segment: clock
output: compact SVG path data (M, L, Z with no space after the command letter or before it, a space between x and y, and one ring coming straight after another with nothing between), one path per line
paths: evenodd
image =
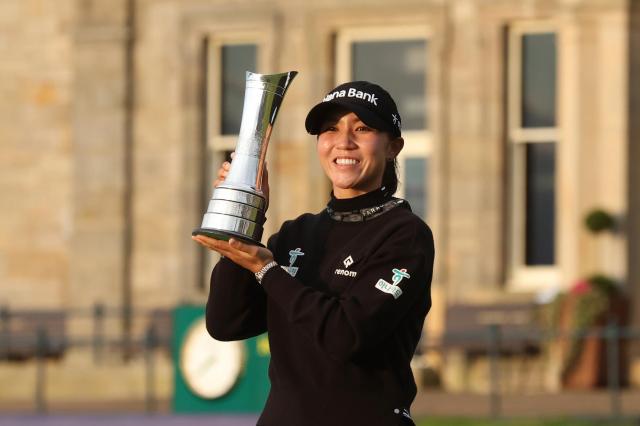
M221 342L210 336L206 329L205 318L201 317L190 325L186 332L180 348L179 369L188 388L196 395L205 399L214 399L219 398L229 393L242 375L244 370L247 356L245 344L239 341L229 342Z

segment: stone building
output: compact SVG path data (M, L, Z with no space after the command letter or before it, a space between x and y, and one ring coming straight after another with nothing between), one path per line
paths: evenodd
M13 309L62 310L89 307L97 302L124 309L120 328L132 328L125 312L204 302L211 258L189 239L191 230L199 224L211 191L212 174L235 144L246 68L264 73L300 71L285 99L268 151L272 193L265 235L275 231L283 221L306 211L320 211L331 189L316 160L314 138L306 134L303 122L308 109L337 83L353 78L379 81L399 100L406 143L401 159L401 192L433 228L437 249L434 306L427 323L434 336L446 329L445 308L452 304L480 304L531 301L546 293L566 289L590 273L602 272L621 282L631 303L631 325L640 326L640 172L633 162L640 160L640 2L633 0L458 0L336 1L310 2L290 0L11 0L0 3L0 303ZM596 238L583 228L584 215L601 207L620 220L619 230Z

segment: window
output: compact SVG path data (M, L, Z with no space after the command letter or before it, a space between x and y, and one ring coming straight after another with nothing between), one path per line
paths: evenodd
M408 200L414 212L426 220L428 213L428 189L429 155L431 151L431 133L429 129L428 97L428 38L425 28L360 28L351 30L342 30L337 37L336 84L351 80L366 80L379 84L389 91L396 102L402 118L402 133L405 140L405 146L398 158L400 184L397 195Z
M253 43L241 42L233 44L228 42L218 42L209 39L207 53L207 111L206 115L208 133L207 137L209 149L214 151L233 150L237 141L237 136L239 132L244 98L246 71L256 71L257 65L257 45Z
M246 78L245 71L256 71L256 56L257 46L254 44L239 44L237 45L223 45L220 49L220 59L221 73L219 82L213 82L213 84L219 84L220 104L221 103L218 113L220 117L220 134L238 136L240 127L243 105Z
M539 289L557 282L556 254L556 146L559 141L559 130L556 110L557 100L557 36L554 28L543 24L521 24L510 27L508 54L509 71L508 80L508 123L510 180L509 185L509 195L511 202L509 211L510 257L510 279L514 288Z

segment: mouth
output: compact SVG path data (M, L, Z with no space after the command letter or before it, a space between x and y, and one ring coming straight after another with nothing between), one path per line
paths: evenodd
M339 157L335 159L334 158L333 163L342 166L348 166L357 165L360 161L357 159L349 157Z

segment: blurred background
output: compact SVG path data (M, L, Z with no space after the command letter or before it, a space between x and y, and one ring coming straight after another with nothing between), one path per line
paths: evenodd
M206 337L201 323L211 267L218 260L190 240L191 230L201 225L217 168L235 147L241 117L246 70L268 73L299 71L279 114L268 152L271 197L265 239L285 220L324 208L331 188L316 159L315 138L304 131L305 113L332 87L347 80L362 79L381 83L399 103L406 145L400 157L400 193L433 230L437 248L432 307L412 366L419 389L412 415L421 421L459 417L478 419L638 419L640 415L640 167L640 0L325 0L318 3L290 0L0 0L0 419L7 424L29 424L23 414L78 415L126 412L142 425L146 413L164 413L153 422L195 413L219 416L219 424L254 424L268 390L269 343L265 335L240 343L223 344ZM77 424L91 424L97 417L80 417Z

